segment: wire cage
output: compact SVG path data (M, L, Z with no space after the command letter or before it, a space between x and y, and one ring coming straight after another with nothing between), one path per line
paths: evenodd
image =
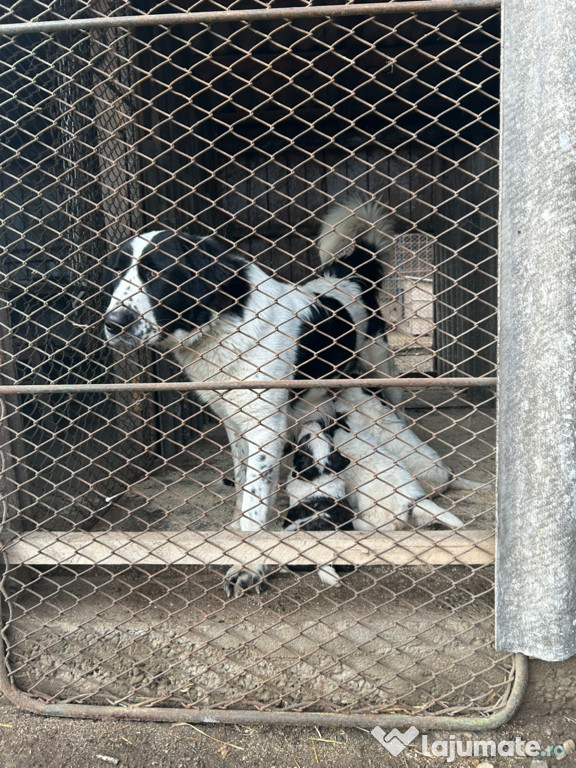
M433 235L423 232L408 232L399 236L395 253L395 269L392 275L384 280L383 286L389 295L382 298L383 314L392 329L388 333L388 342L392 348L398 350L398 367L408 370L415 368L422 372L432 373L436 370L433 351L435 326L434 311L434 258L435 244ZM413 343L416 338L421 348L430 350L419 363L416 357L419 351Z
M331 6L197 3L192 9L173 3L60 0L11 6L0 40L2 113L2 291L0 298L2 385L4 692L26 707L53 714L115 714L133 717L294 722L364 723L406 720L478 727L511 714L525 678L523 661L493 650L494 425L499 17L496 1ZM224 248L263 266L278 280L302 284L319 270L318 233L323 212L360 196L396 216L400 244L413 260L396 261L378 293L400 375L385 384L402 388L404 424L460 475L479 483L473 490L431 489L435 502L464 521L459 531L390 526L370 531L289 531L281 524L289 501L283 488L270 503L274 514L268 530L247 533L231 527L240 494L232 475L234 457L221 421L200 404L203 382L190 382L171 357L151 347L130 352L104 343L108 255L127 239L159 228L217 238ZM224 592L226 568L264 557L270 568L266 590L229 599ZM329 586L316 577L327 565L340 567L340 586ZM386 390L382 380L367 372L366 386ZM291 382L269 386L325 386L325 382ZM403 297L401 316L394 315L399 286Z

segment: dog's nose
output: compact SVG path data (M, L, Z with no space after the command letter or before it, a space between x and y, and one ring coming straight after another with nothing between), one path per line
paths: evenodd
M104 324L107 331L112 335L117 335L125 331L136 321L137 317L135 313L125 308L119 308L110 312L106 315Z

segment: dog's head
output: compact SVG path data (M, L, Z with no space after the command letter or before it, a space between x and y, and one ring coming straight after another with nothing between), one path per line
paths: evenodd
M244 300L250 289L244 274L247 264L239 257L224 253L220 245L212 239L172 233L166 229L147 233L131 239L111 255L108 262L107 288L110 298L104 321L106 339L112 344L123 343L132 346L143 344L157 345L170 336L183 340L196 336L215 318L225 312L242 316Z

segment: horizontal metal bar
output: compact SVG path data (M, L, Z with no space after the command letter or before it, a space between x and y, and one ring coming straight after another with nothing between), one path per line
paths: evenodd
M165 14L154 14L51 21L37 21L6 24L0 24L0 34L13 36L18 34L43 33L51 34L63 31L88 31L121 27L125 29L155 25L170 26L181 24L230 22L239 21L251 22L281 19L292 19L320 17L338 17L354 15L364 15L403 14L427 12L496 9L501 7L501 0L411 0L406 2L350 3L343 5L335 5L214 11Z
M336 389L356 387L377 388L395 387L410 388L428 388L436 386L455 388L478 387L495 387L497 382L496 377L449 377L441 378L415 377L397 378L332 379L312 380L259 380L195 382L187 381L165 382L130 382L115 384L80 384L4 385L0 386L0 396L19 394L26 395L76 393L150 392L173 391L221 391L243 389L261 390L276 389L287 389L302 390L318 388Z
M367 532L238 532L225 530L221 531L141 532L60 532L42 531L23 534L4 544L3 553L10 565L172 565L214 565L247 564L264 561L270 564L312 565L345 564L361 566L374 565L448 565L452 564L485 565L494 562L494 537L489 530L471 530L464 532L442 531L428 531L421 533L413 531Z

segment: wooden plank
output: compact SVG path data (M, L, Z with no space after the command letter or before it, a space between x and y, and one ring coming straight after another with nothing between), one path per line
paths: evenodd
M406 565L443 565L456 564L479 565L492 563L494 559L494 537L490 530L473 530L457 533L450 531L396 531L387 533L341 532L263 532L243 533L226 530L197 532L89 532L79 531L70 533L45 531L27 533L4 543L4 553L10 565L198 565L226 565L242 563L265 562L279 564L296 564Z

